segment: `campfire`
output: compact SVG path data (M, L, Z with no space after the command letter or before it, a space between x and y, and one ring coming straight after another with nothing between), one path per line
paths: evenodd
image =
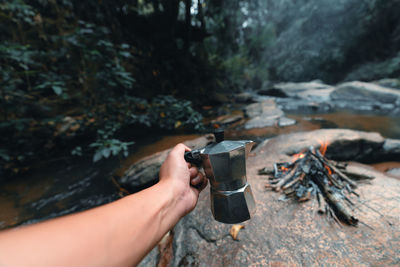
M355 202L354 197L359 200L359 194L354 190L358 187L356 181L363 179L371 179L371 177L356 175L346 170L347 163L331 161L324 156L329 143L321 143L319 150L312 147L300 153L293 155L293 162L274 163L274 170L269 170L266 168L259 170L259 174L266 174L271 175L265 188L271 188L276 191L282 192L288 197L293 198L300 202L306 201L316 197L318 204L318 213L327 215L339 224L339 221L355 226L360 222L354 215L353 211L355 207Z

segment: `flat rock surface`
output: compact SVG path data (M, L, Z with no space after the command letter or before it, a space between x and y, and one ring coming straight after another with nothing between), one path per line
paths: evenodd
M285 111L299 111L305 113L324 113L332 111L336 109L346 109L355 110L361 112L379 112L385 114L389 113L395 115L400 114L400 90L389 87L398 80L392 79L384 79L376 82L367 82L353 81L340 84L336 86L328 85L319 80L299 83L290 82L274 84L270 89L258 91L259 96L252 99L260 102L265 100L266 96L273 97L280 108Z
M279 89L286 93L287 95L291 96L295 96L299 93L305 92L310 90L314 92L322 90L321 92L325 92L327 90L331 90L335 87L325 84L318 80L314 80L316 81L305 82L295 83L292 82L278 83L273 86L274 89Z
M272 99L271 99L249 105L245 109L245 113L249 120L245 123L244 127L245 129L260 128L272 126L279 124L279 119L284 117L284 113L276 104Z
M369 146L363 145L368 143L372 146L383 146L384 139L378 134L344 130L319 130L311 132L298 133L271 139L259 145L249 158L247 164L247 173L257 204L257 211L254 218L242 224L246 227L239 232L239 241L234 241L229 234L231 226L214 221L211 214L208 187L201 195L197 206L194 211L182 219L174 229L173 259L170 266L357 266L396 265L400 263L400 190L400 180L386 176L382 173L376 172L376 178L369 184L360 184L357 191L368 206L364 205L359 206L361 210L356 210L356 216L363 222L367 223L370 227L361 224L357 227L341 226L331 222L323 215L316 214L317 206L316 200L300 203L289 201L278 201L282 194L264 189L267 178L257 174L257 170L279 161L291 159L289 155L312 146L318 146L318 140L328 139L341 148L358 146L358 152L365 154L372 153Z
M385 87L376 84L356 81L355 81L342 84L336 88L336 90L331 94L331 98L337 100L343 100L348 101L349 99L354 100L370 102L371 101L375 101L379 103L390 103L395 104L400 97L400 91L398 90Z

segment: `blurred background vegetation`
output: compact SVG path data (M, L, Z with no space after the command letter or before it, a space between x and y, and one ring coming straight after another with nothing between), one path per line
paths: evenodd
M117 0L113 1L91 0L0 0L0 164L3 171L19 172L21 166L38 159L51 158L54 154L77 155L90 154L94 162L115 155L126 155L129 147L135 140L135 133L150 131L201 131L201 106L218 103L218 95L262 88L270 80L287 80L300 81L320 78L328 82L338 82L347 78L358 79L400 76L399 57L400 31L398 15L399 1L368 0L362 1L316 1L304 0L293 2L289 1L191 0ZM331 18L333 22L321 23L322 19Z
M258 4L247 3L246 13L239 9L243 1L177 1L120 0L112 1L90 0L83 1L67 0L0 1L0 143L0 159L3 169L19 171L16 167L34 159L51 157L52 153L71 153L78 156L87 152L92 154L94 162L112 155L126 154L135 132L145 129L171 131L177 129L201 131L202 115L197 111L199 106L214 101L212 92L225 91L237 91L252 83L267 79L267 69L258 65L263 62L259 52L273 39L273 28L247 27L240 27L251 16L250 12L260 12Z

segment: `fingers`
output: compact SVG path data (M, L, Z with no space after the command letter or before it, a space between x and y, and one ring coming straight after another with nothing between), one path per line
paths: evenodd
M197 167L192 167L194 166L190 167L189 168L190 178L196 178L194 177L198 176L199 171Z
M191 149L187 146L182 143L178 144L172 149L170 153L173 154L184 155L185 152L187 151L191 151Z
M191 185L196 186L200 184L203 180L203 176L200 172L199 175L195 176L197 177L191 178L190 183Z
M207 185L208 181L204 175L200 172L199 171L198 175L190 180L191 186L192 186L199 190L199 192L203 190Z

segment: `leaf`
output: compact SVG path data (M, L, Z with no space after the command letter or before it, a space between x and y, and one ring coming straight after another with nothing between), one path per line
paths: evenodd
M120 148L115 146L112 146L111 149L113 157L114 156L118 155L119 151L120 153Z
M233 225L230 230L230 234L234 240L238 240L238 235L239 231L243 228L245 228L245 226L243 225L235 224L237 225Z
M93 157L93 162L95 162L99 161L102 157L102 152L103 151L100 150L96 151L96 152Z
M62 94L63 90L60 86L53 85L52 88L55 94L59 95L58 96Z
M178 128L182 125L181 120L180 122L179 120L175 122L175 126L173 127Z
M122 51L118 53L123 57L128 58L132 57L131 56L131 54L129 52L125 51Z
M102 154L104 158L108 158L110 156L111 152L112 151L108 148L104 148L103 150L102 148Z
M11 158L10 157L7 153L6 151L2 150L0 150L0 158L1 158L5 161L10 161Z
M128 49L130 47L129 44L123 43L121 45L122 50L123 49Z

